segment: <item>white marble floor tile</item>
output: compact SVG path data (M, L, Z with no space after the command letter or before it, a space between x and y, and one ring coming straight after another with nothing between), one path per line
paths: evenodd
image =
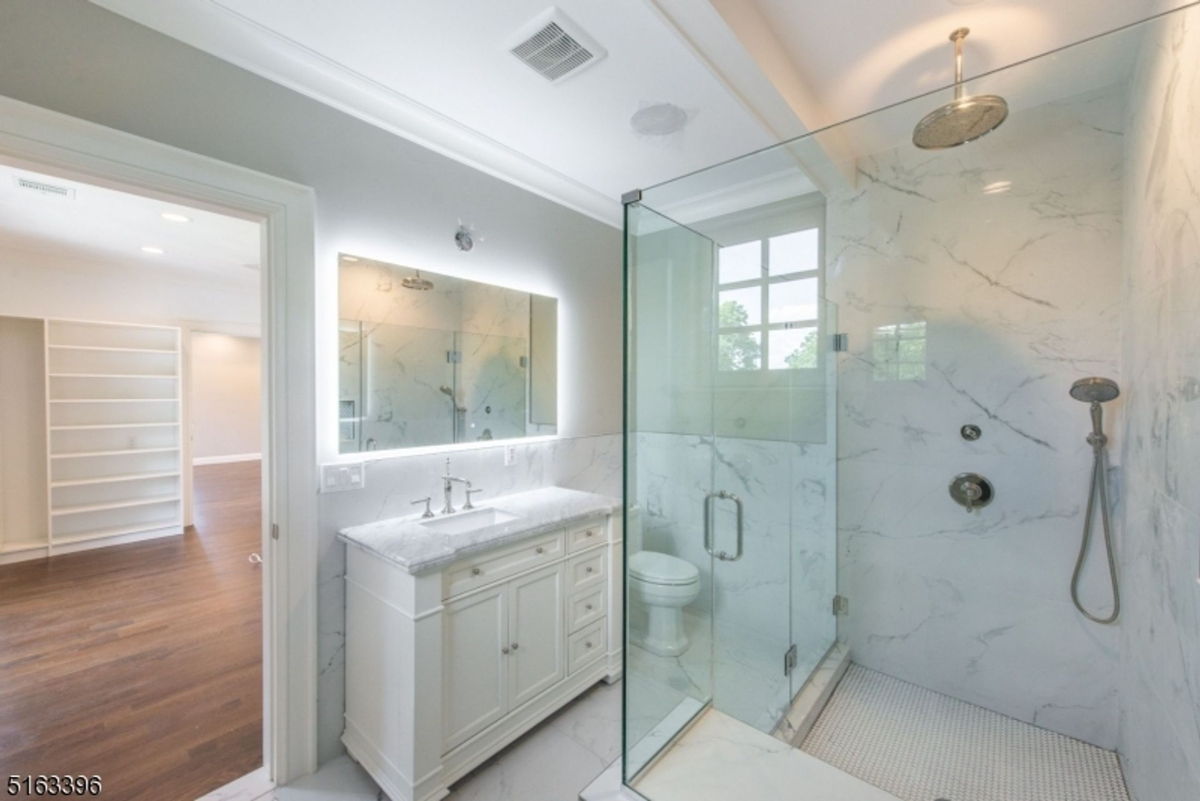
M388 801L387 797L360 766L344 755L324 764L316 773L302 778L285 787L278 788L268 795L263 797L262 801L348 801Z
M634 789L652 801L728 801L732 799L777 799L810 798L825 801L898 801L895 797L723 713L710 709L637 783Z

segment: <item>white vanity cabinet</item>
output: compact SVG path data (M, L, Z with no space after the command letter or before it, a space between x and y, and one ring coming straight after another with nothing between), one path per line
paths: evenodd
M342 742L394 801L423 801L444 798L451 784L598 681L618 679L621 669L620 638L613 636L620 624L622 536L619 516L607 515L583 520L488 550L480 550L437 568L415 574L352 542L347 550L346 726Z

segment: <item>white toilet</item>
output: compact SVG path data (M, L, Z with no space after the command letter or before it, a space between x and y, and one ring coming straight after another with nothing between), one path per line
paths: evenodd
M699 593L699 571L696 566L682 559L670 555L643 550L633 554L629 559L628 572L631 600L646 609L647 621L645 632L634 629L631 633L634 642L652 653L662 656L679 656L687 650L690 644L683 627L682 609L696 599Z

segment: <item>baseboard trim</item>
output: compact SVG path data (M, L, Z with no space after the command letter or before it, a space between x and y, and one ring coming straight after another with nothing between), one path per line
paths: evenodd
M222 456L200 457L193 458L192 462L193 466L199 466L216 464L220 464L261 460L262 456L261 453L247 453Z

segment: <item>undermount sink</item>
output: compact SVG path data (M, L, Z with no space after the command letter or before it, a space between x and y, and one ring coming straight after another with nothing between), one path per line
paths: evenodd
M462 534L497 525L508 523L519 519L518 515L512 514L496 508L490 507L464 512L459 512L449 516L422 522L422 526L434 532L449 534Z

